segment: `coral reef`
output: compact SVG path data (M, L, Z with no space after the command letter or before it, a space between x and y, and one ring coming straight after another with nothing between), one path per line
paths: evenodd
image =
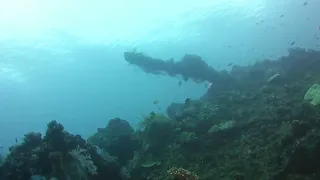
M89 138L87 142L78 135L72 135L65 131L62 125L54 121L49 122L46 134L43 138L40 133L30 133L26 135L23 143L12 147L0 167L0 180L7 180L51 179L74 180L84 179L93 180L196 180L316 180L320 179L320 106L318 105L320 76L320 51L297 49L289 49L289 54L276 60L265 60L246 67L234 66L230 72L217 71L205 64L198 55L186 55L181 62L165 61L148 57L140 53L125 53L126 60L141 67L147 72L157 74L164 72L171 76L181 74L185 79L204 80L209 80L214 83L200 100L193 100L187 99L185 103L172 103L167 110L167 115L152 113L141 121L139 129L134 130L127 121L118 118L110 120L107 125ZM199 67L202 71L188 71L195 67Z
M0 180L21 180L38 179L40 178L45 179L74 180L72 179L84 180L88 179L92 180L105 179L120 179L119 172L119 167L115 164L105 161L101 156L97 154L96 149L92 146L86 143L87 142L78 135L72 135L65 131L62 125L55 121L51 121L48 125L46 135L42 138L41 134L33 132L25 135L23 143L11 147L10 152L4 161L0 169Z
M198 178L198 176L197 175L193 173L188 171L188 170L181 168L171 167L173 168L170 168L167 172L169 175L173 177L173 179L178 180L197 180Z
M171 171L171 176L164 173L173 166L187 169L197 174L199 179L208 180L216 179L227 180L254 180L258 179L267 180L306 179L310 180L320 178L320 107L315 105L313 98L317 98L317 93L312 91L311 95L306 95L311 86L320 82L320 71L315 67L320 67L320 52L311 50L297 49L289 49L289 55L275 60L266 60L247 67L234 66L227 75L223 71L217 76L228 81L221 83L214 83L203 97L199 100L191 100L183 104L174 103L168 107L167 112L173 123L174 131L170 141L158 148L162 153L155 153L149 148L137 156L153 155L152 159L162 159L161 165L147 170L139 166L132 167L132 177L136 179L146 179L161 180L180 179L172 175L178 168ZM140 161L144 162L143 157L139 157Z
M92 144L97 146L106 152L108 152L110 156L112 156L116 157L118 162L122 165L126 164L127 162L128 161L132 159L134 155L134 151L139 147L138 141L135 140L133 136L134 130L127 121L117 118L110 120L105 128L99 128L97 133L88 138L88 142Z

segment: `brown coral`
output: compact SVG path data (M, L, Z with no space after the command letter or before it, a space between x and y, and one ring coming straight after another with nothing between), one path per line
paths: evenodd
M198 176L195 174L185 169L180 167L180 168L173 167L171 168L166 172L176 180L198 180Z

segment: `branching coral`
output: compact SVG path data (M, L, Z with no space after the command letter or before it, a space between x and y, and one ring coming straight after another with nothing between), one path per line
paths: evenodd
M180 168L173 167L171 168L166 172L176 180L198 180L198 176L195 174L185 169L180 167Z

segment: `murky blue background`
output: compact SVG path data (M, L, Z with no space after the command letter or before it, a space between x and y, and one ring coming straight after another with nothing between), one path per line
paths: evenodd
M9 145L15 144L15 137L20 141L24 134L30 131L44 132L47 124L50 120L55 119L62 123L68 131L87 137L96 131L96 128L105 126L109 118L119 117L128 120L134 125L139 121L140 117L152 111L163 112L171 102L182 101L186 98L198 98L206 92L204 85L191 82L183 83L181 87L177 86L180 79L146 74L136 67L128 65L123 58L123 51L137 49L153 57L165 59L173 58L179 59L186 53L200 54L212 67L224 69L230 63L245 65L267 58L274 59L287 54L287 47L298 47L319 49L320 25L320 1L316 0L205 0L192 1L180 0L171 1L123 0L114 1L92 0L77 1L73 0L57 0L53 1L33 0L0 0L0 143L3 147L0 151L6 151ZM153 100L159 100L158 106L153 104Z

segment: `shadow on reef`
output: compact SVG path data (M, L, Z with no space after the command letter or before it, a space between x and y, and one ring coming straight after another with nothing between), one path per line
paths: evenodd
M273 61L266 60L247 67L234 66L230 72L219 72L210 68L197 56L185 56L195 60L183 60L179 63L165 62L138 54L125 53L126 60L141 67L146 71L153 73L165 72L171 75L182 74L186 79L191 78L199 80L212 80L213 84L204 96L199 100L188 100L184 103L172 103L167 109L167 115L152 113L141 120L139 129L134 130L127 121L118 118L110 120L106 127L98 129L97 133L88 138L87 142L77 135L73 135L64 131L63 126L55 121L49 122L46 134L43 138L37 133L26 134L24 143L12 147L8 156L4 158L3 163L0 167L0 180L27 180L42 177L47 179L78 180L84 179L95 180L237 180L320 180L320 52L311 50L297 49L289 49L289 55ZM188 63L200 68L208 68L208 71L186 71Z

